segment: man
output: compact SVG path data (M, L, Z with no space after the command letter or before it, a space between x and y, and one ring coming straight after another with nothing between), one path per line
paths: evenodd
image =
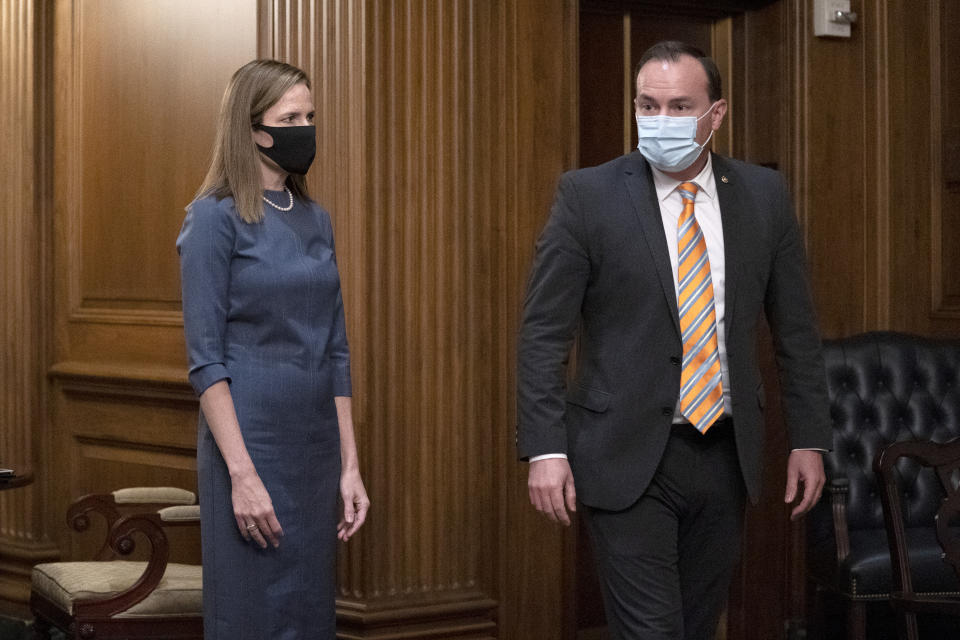
M757 322L764 312L772 330L791 445L785 502L799 500L790 517L799 518L818 501L824 482L821 454L831 443L822 359L800 235L784 179L774 171L711 154L706 146L727 111L717 66L698 49L679 42L660 42L645 53L638 65L636 107L641 150L596 167L571 172L561 177L551 215L539 239L525 302L518 352L518 455L529 462L530 502L549 519L566 524L579 503L594 545L612 638L627 640L713 639L739 549L745 497L758 498L763 437L763 392L755 352ZM569 352L576 337L575 371L568 377Z

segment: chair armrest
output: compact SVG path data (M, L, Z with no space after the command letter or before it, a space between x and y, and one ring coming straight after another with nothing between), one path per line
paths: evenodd
M89 494L78 499L68 507L66 520L69 527L80 533L87 531L91 525L89 513L98 513L106 522L108 531L120 517L120 513L115 504L110 494ZM109 543L106 539L94 558L98 560L106 560L112 556Z
M158 512L147 514L131 514L120 517L111 527L107 541L110 548L119 555L128 555L136 549L136 543L133 537L135 533L144 534L151 546L150 555L143 573L131 587L109 598L101 599L77 600L74 604L75 615L110 617L126 610L145 599L157 586L163 577L169 560L169 544L163 529L164 524Z
M173 506L160 509L157 513L164 527L165 526L174 526L194 524L200 522L200 509L199 505L186 505L184 506Z
M837 561L842 563L850 553L849 533L846 515L846 506L849 487L849 479L837 477L832 479L827 487L830 497L832 510Z
M77 532L83 532L89 529L90 523L89 513L94 512L104 518L109 532L123 513L118 506L130 508L136 507L138 512L145 511L152 512L159 508L171 505L180 506L196 504L196 497L194 493L183 489L168 487L134 487L103 494L89 494L77 499L67 510L67 525ZM94 559L105 560L114 556L108 537Z
M121 489L111 493L116 504L192 505L196 503L196 497L194 493L184 489L173 487L134 487Z

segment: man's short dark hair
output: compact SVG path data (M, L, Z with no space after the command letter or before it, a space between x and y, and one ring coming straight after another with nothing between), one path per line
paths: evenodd
M708 94L711 102L715 102L722 97L722 83L719 70L714 60L706 55L703 51L696 47L680 41L661 41L649 48L641 57L635 69L634 78L635 83L641 68L647 63L652 60L676 62L683 56L691 56L701 64L706 74L708 83Z

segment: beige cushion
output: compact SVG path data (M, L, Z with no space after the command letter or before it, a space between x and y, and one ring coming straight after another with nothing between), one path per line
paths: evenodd
M112 492L116 504L135 504L140 503L175 504L190 505L196 503L196 497L194 493L184 489L173 487L136 487L122 489Z
M60 562L35 565L32 574L32 589L73 615L73 601L85 599L110 597L127 589L141 576L146 566L146 562L120 561L92 562ZM202 611L202 566L170 563L157 587L147 598L115 617L174 616L200 616Z
M174 506L163 508L158 511L160 518L163 522L199 522L200 518L200 505L190 505L188 506Z

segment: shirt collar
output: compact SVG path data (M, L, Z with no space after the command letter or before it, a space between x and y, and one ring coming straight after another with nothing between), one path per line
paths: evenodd
M702 194L706 198L713 200L716 193L715 179L712 167L712 153L708 152L706 163L700 173L689 181L698 184L698 195ZM655 188L660 202L665 201L683 181L677 180L668 176L660 170L650 165L652 171Z

